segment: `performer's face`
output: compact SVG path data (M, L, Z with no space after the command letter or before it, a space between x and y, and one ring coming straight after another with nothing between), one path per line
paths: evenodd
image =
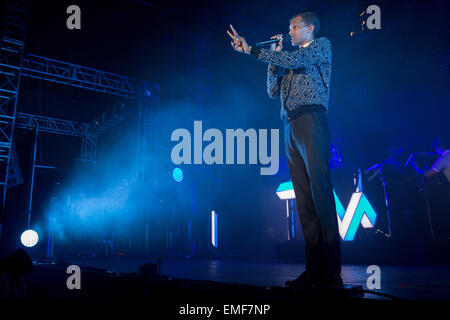
M291 22L289 28L289 34L291 38L291 43L293 46L300 45L303 43L312 39L313 26L312 25L308 26L303 22L301 17L295 17Z

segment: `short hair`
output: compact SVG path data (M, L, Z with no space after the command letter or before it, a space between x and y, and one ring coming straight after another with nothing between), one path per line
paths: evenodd
M300 13L293 16L289 21L292 22L292 20L298 17L301 17L304 23L308 26L312 24L313 26L314 24L314 29L313 34L315 38L318 33L320 28L320 21L318 17L315 13L311 12L302 12L304 13Z

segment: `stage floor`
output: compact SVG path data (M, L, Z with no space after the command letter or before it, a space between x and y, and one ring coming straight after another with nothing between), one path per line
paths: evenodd
M305 265L298 263L287 263L272 261L252 261L240 259L222 259L218 260L194 258L179 257L177 258L166 258L161 261L161 274L175 278L198 280L208 280L221 282L247 284L265 287L284 286L284 281L295 278L304 271ZM450 300L450 266L388 266L380 265L381 275L381 289L375 291L405 299L434 300ZM148 259L135 259L124 257L112 257L110 258L80 259L70 259L70 264L76 264L82 267L95 267L118 273L130 273L138 271L139 266L147 262L156 262L156 260ZM342 276L344 283L351 285L362 285L364 289L368 289L366 283L370 274L366 273L368 265L342 265ZM365 298L374 299L386 299L366 292Z

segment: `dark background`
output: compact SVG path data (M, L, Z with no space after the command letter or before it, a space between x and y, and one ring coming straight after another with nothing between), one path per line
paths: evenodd
M132 185L136 122L133 116L100 137L94 173L87 178L93 203L108 202L118 194L125 195L123 205L98 216L90 213L78 230L71 224L64 224L64 242L82 231L99 239L85 246L85 251L97 251L105 228L115 229L124 244L133 227L133 195L136 188L143 189L148 196L147 211L155 229L155 251L165 247L167 233L170 229L174 240L170 251L195 253L208 246L210 210L217 210L221 220L221 241L229 253L254 257L270 257L275 254L274 245L286 239L285 204L274 194L278 184L290 179L284 157L283 124L279 116L280 102L266 97L266 65L249 56L233 52L225 32L230 22L251 45L275 34L288 32L289 18L299 12L314 11L321 19L320 36L329 37L333 47L333 62L329 116L333 144L340 145L344 166L333 170L335 188L345 208L353 189L353 171L365 169L388 158L401 149L396 158L398 166L388 166L385 171L389 184L393 230L397 237L427 238L428 230L423 198L419 188L420 180L411 169L402 168L411 152L434 152L432 140L449 141L448 77L449 73L449 4L445 1L262 1L250 0L210 2L92 1L33 1L26 44L26 52L156 83L160 86L161 99L157 111L159 152L151 156L159 159L159 190L152 190L143 185ZM175 143L170 141L171 131L184 127L193 132L193 120L203 120L203 129L218 128L224 133L226 128L280 128L280 170L276 176L259 176L260 165L182 166L186 179L180 184L173 182L170 152ZM115 103L122 102L120 98L22 77L18 111L64 119L88 122ZM45 232L48 203L58 181L68 195L74 191L84 170L74 160L80 156L80 141L75 138L40 134L37 162L56 166L55 170L38 169L33 202L32 224ZM18 236L25 226L33 142L33 132L16 130L16 146L25 183L8 192L7 232L3 242L8 249L18 246ZM365 194L379 214L378 227L386 231L384 195L380 179L365 183ZM449 210L441 201L446 196L445 179L439 174L434 180L437 190L434 194L433 214L436 219L444 219ZM381 30L361 30L361 14L371 3L381 7ZM73 3L81 7L81 30L67 30L65 9ZM192 221L194 243L186 245L188 220ZM361 228L355 240L363 247L364 235ZM431 165L437 156L423 160ZM127 244L118 248L126 252Z

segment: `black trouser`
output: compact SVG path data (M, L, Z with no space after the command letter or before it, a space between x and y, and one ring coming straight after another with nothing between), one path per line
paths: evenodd
M290 116L291 120L285 124L285 145L289 168L296 197L296 201L306 246L306 269L320 276L328 274L340 274L341 270L340 241L337 222L337 218L329 165L330 157L330 132L327 117L322 106L306 107L302 113Z

